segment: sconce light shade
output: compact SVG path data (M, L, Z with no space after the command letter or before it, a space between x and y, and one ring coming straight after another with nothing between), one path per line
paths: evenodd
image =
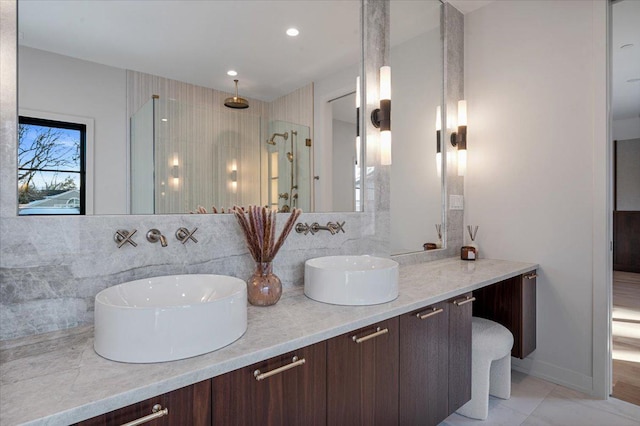
M457 132L452 133L451 138L451 142L453 146L457 146L458 152L458 176L463 176L466 174L467 154L466 149L467 151L467 105L465 100L460 100L458 103L458 127Z
M361 98L360 100L361 95L360 88L360 78L359 75L356 79L356 93L355 97L356 117L356 157L355 164L357 165L360 160L361 151L360 128L360 106Z
M458 103L458 126L467 126L467 105L466 100L459 100Z
M436 113L436 121L435 125L436 133L436 166L437 176L440 177L442 176L442 160L441 133L442 123L441 106L437 106Z
M380 100L391 100L391 71L390 66L384 66L380 68Z
M391 71L389 66L384 66L380 68L380 108L373 111L371 115L371 120L374 126L380 129L380 153L381 165L392 165L391 150Z
M177 154L174 154L173 160L172 162L172 166L170 170L170 174L172 178L172 182L174 189L175 190L179 189L180 182L179 175L180 175L179 160Z
M231 166L231 172L229 173L230 183L231 192L235 193L237 192L238 182L238 174L237 165L235 161L236 160L234 160Z

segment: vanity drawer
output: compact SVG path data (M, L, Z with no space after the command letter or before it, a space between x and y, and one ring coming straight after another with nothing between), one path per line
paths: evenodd
M167 409L167 415L159 415L163 412L155 412L158 417L142 424L153 426L187 425L194 426L211 426L211 408L210 404L211 392L211 379L200 382L150 399L77 423L76 426L119 426L154 414L154 406L161 406L160 411Z
M295 425L326 426L326 341L324 341L212 378L212 396L213 424L217 426L233 425L242 426L278 426Z

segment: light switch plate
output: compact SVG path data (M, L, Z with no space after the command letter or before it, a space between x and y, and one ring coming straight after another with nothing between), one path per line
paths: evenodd
M464 197L461 195L450 195L449 202L449 206L450 210L463 210L464 208Z

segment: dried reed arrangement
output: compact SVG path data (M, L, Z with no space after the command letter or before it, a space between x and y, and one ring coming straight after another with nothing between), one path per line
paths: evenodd
M473 226L469 225L468 224L467 229L468 233L470 238L472 242L475 242L476 237L478 229L478 226L475 226L475 229Z
M258 206L250 206L246 209L235 206L233 211L244 234L248 249L255 262L264 263L272 262L282 245L293 228L296 221L302 212L301 209L294 208L286 222L280 235L276 240L276 212L267 208Z
M232 208L227 208L226 213L224 208L223 207L220 211L214 206L212 206L212 210L211 213L214 214L229 214L234 213L234 211L236 207ZM190 214L206 214L209 212L204 207L199 205L196 210L195 212L190 212ZM240 209L244 210L244 207Z

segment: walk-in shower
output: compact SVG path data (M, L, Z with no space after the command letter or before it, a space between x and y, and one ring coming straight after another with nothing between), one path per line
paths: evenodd
M233 205L263 205L261 190L261 163L265 150L260 142L263 137L261 116L248 111L239 112L216 105L194 105L166 97L155 96L149 100L131 117L130 160L130 178L131 210L132 214L175 213L186 213L194 211L201 205L207 210L233 207Z

